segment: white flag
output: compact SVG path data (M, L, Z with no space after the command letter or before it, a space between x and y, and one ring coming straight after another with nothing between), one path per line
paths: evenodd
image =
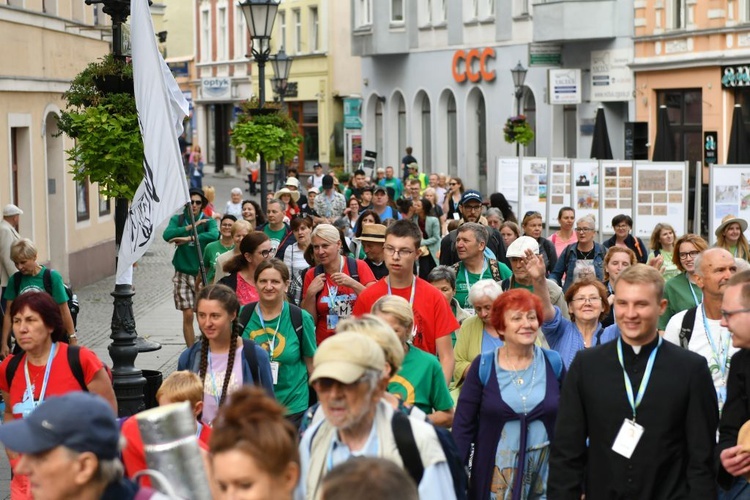
M144 148L144 178L137 190L129 211L118 256L117 284L132 284L131 266L145 253L155 237L156 228L177 210L189 201L188 188L184 173L178 138L183 132L183 121L190 109L187 102L158 50L147 0L131 0L131 35L135 96Z

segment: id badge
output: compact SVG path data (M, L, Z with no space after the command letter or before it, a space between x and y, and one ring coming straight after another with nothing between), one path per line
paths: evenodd
M463 308L465 312L471 316L474 316L475 314L475 310L472 308Z
M271 361L270 364L272 375L272 381L275 386L278 382L279 366L279 362L273 361Z
M630 459L644 432L644 427L629 419L624 419L623 424L618 434L612 447L612 450L626 458Z
M339 321L339 315L329 314L326 316L327 324L327 329L331 330L335 330Z

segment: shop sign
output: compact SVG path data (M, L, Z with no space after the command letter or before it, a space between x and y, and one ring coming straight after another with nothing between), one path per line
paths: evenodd
M591 51L591 100L600 102L632 100L634 91L634 78L633 73L629 66L632 62L632 51L628 49L619 49L615 50Z
M296 82L289 81L286 88L284 92L284 97L287 98L297 98L298 96L298 82L294 81Z
M214 77L212 78L205 78L201 81L203 97L205 99L229 99L231 96L231 79L227 77Z
M576 104L581 103L581 69L557 69L555 70L548 70L549 92L549 100L550 104Z
M347 129L362 129L362 122L360 117L362 100L363 99L351 97L349 98L344 98L343 106L344 116L344 127Z
M562 45L558 44L542 43L532 43L529 47L529 66L562 66Z
M189 77L189 70L188 61L181 61L177 62L171 62L167 63L168 66L174 78Z
M723 88L745 87L750 86L750 66L746 65L741 66L737 65L735 66L723 66L721 69L722 73L721 82Z
M711 166L717 163L718 137L718 133L714 131L709 132L704 132L704 166Z
M488 69L488 65L489 59L495 59L496 55L494 48L483 48L485 49L458 50L454 53L452 63L452 73L454 80L458 83L462 83L468 80L473 83L477 83L481 80L488 82L494 81L496 77L496 71Z

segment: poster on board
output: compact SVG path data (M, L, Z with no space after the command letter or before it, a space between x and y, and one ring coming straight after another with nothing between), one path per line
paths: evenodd
M549 164L548 189L548 195L550 199L549 220L550 218L549 226L559 227L559 222L557 217L560 209L566 206L571 206L571 169L572 167L570 159L550 159Z
M521 184L522 190L520 198L520 213L518 213L519 223L523 218L523 214L531 211L538 212L542 215L543 222L546 222L548 218L546 212L548 181L548 160L545 158L525 157L521 159Z
M601 227L599 217L600 199L599 178L600 180L599 163L597 160L573 160L571 169L572 177L573 200L577 219L586 215L593 215L596 221L596 228L598 231Z
M735 215L750 222L750 165L715 165L710 169L709 200L709 239L712 244L716 242L714 231L721 223L721 219L727 215ZM750 239L750 228L745 233L746 238Z
M666 222L674 227L675 235L681 235L687 232L686 214L688 186L685 162L655 162L640 161L635 163L634 197L636 201L636 209L633 214L634 226L634 234L646 240L650 238L656 224Z
M602 168L604 181L603 190L603 195L604 205L602 227L603 234L614 234L611 222L614 217L619 214L625 214L632 217L633 209L633 162L616 160L602 161Z
M498 158L496 179L497 184L494 192L499 192L503 194L510 205L515 214L519 213L518 179L519 175L519 159L515 157Z

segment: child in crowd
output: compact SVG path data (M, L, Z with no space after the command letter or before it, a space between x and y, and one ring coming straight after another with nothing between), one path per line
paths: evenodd
M196 418L196 434L201 448L207 450L211 431L210 427L202 424L199 419L203 406L203 385L197 374L187 371L175 371L166 378L157 392L156 397L159 406L186 401L188 401ZM125 469L125 475L130 479L138 472L148 468L146 461L143 443L135 416L125 419L121 427L121 435L126 440L126 445L122 452L122 459ZM150 486L149 478L144 478L142 484Z

